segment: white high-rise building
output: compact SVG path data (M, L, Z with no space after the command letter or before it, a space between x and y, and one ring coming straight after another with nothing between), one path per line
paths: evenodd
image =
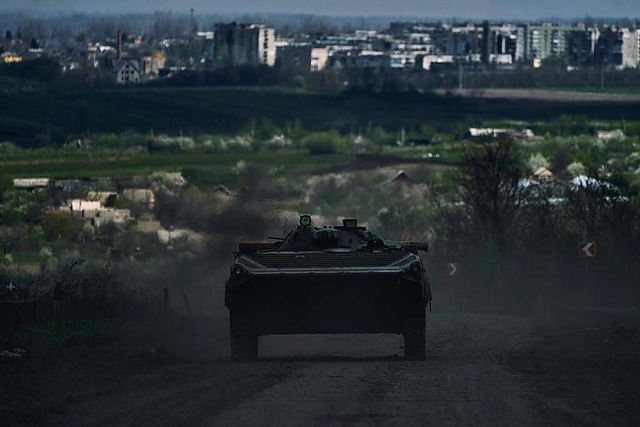
M621 51L619 60L621 68L637 68L639 61L640 43L639 30L620 29L621 37L620 49Z

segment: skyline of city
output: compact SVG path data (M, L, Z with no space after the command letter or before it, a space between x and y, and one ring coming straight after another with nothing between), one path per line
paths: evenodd
M433 0L408 0L392 4L381 0L355 0L347 3L336 0L326 0L312 4L296 0L273 0L268 3L255 0L219 0L214 3L203 0L191 0L187 2L178 2L170 0L160 0L152 2L137 0L115 0L100 4L87 0L5 0L0 7L0 11L18 11L30 13L118 13L163 11L188 12L192 7L199 13L219 13L223 14L244 13L309 14L353 16L388 16L442 19L455 17L461 19L509 19L518 20L567 19L588 17L633 18L640 16L640 4L635 0L575 0L559 3L553 0L540 0L533 4L529 2L516 2L505 0L455 0L446 4Z

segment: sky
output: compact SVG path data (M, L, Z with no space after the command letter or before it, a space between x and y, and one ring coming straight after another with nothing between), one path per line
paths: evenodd
M640 17L640 0L386 0L0 0L0 11L51 12L65 13L70 12L124 13L131 12L176 11L188 12L191 7L201 13L296 13L331 15L378 16L390 15L411 17L454 18L482 19L487 18L528 20L550 18L608 17L617 18L625 17L636 18Z

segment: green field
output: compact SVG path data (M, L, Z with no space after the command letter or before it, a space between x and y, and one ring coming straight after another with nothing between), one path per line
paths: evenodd
M308 130L336 129L344 132L357 131L371 125L396 131L402 127L413 129L427 123L445 131L456 125L477 125L489 120L549 121L562 116L581 116L596 120L618 120L622 117L640 117L640 103L619 103L613 104L586 102L561 105L542 101L520 101L493 99L476 99L448 96L423 95L412 93L355 93L345 94L301 92L278 88L259 89L241 88L135 88L137 89L83 90L5 94L0 95L0 140L12 141L28 146L62 143L76 134L133 131L144 133L192 134L211 133L232 134L249 127L250 123L259 123L268 120L284 128L297 122Z
M350 157L346 155L312 156L304 152L288 152L230 153L209 154L203 153L140 154L118 157L105 155L99 156L74 156L70 158L60 158L33 160L16 159L0 161L0 168L4 174L13 177L90 178L143 175L158 171L176 172L191 168L205 173L224 182L233 173L232 169L240 160L255 165L266 172L275 166L287 172L314 170L336 165L349 163Z

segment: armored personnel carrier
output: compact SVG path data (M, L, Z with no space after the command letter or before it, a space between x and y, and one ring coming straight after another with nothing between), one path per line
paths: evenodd
M241 243L230 270L230 277L226 284L225 303L230 313L231 358L237 361L251 361L258 357L258 336L274 334L296 334L399 333L404 336L405 358L410 359L425 359L425 309L432 299L430 288L418 250L428 250L425 243L388 241L358 225L356 219L345 219L342 226L314 227L310 215L302 215L298 226L282 239L266 243Z

